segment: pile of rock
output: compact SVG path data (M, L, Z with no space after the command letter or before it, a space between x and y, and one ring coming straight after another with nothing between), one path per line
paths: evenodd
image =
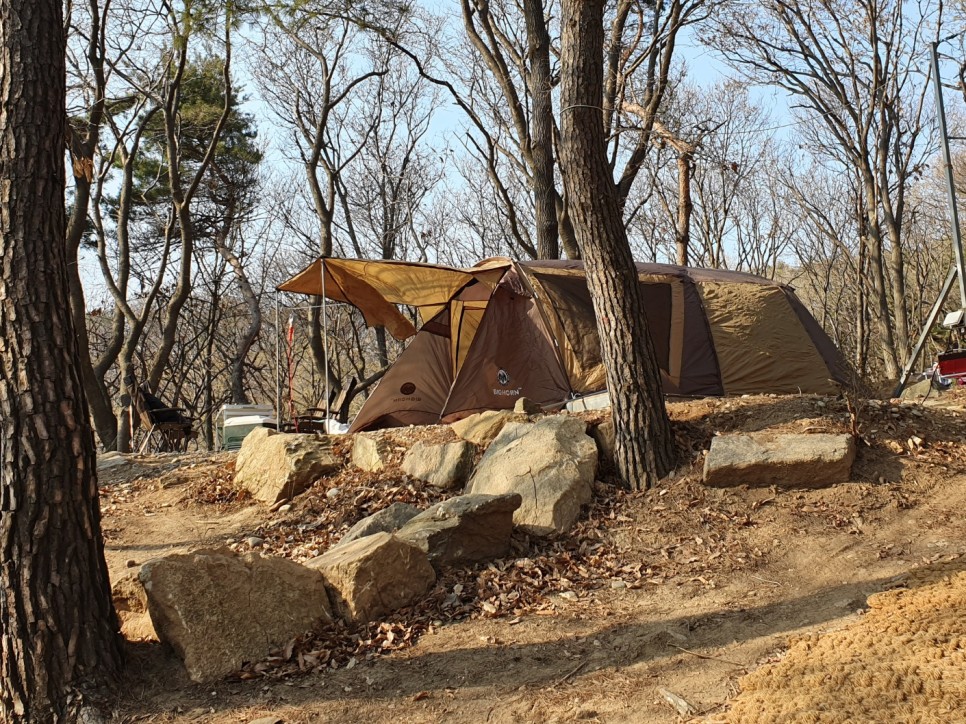
M210 681L223 677L305 632L337 617L353 625L366 623L418 602L433 587L440 569L497 559L509 554L514 525L538 535L567 531L575 522L582 506L591 500L598 450L581 419L562 415L531 418L535 410L523 406L520 412L481 413L452 426L458 441L415 444L400 461L388 440L380 434L356 434L350 456L351 465L371 472L399 468L403 473L442 490L465 489L463 493L423 510L398 502L356 523L337 545L303 565L284 559L249 554L239 555L226 548L169 556L148 562L139 571L145 601L124 588L128 608L146 608L159 638L174 647L194 681ZM279 434L265 428L247 436L236 461L236 482L270 506L293 498L320 478L340 470L344 463L334 455L328 436ZM474 459L485 450L474 470Z
M521 503L518 494L458 496L421 512L411 506L396 504L360 522L339 544L303 565L279 557L263 557L255 553L239 555L227 548L202 550L155 559L143 565L138 576L142 588L133 587L131 578L115 586L116 606L132 611L130 622L146 608L158 638L172 646L195 682L215 681L268 654L295 637L339 617L349 624L362 624L417 602L434 586L438 568L482 561L508 554L514 513Z

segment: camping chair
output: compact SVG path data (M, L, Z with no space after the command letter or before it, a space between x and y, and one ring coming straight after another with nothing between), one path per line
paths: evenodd
M167 407L159 398L150 393L146 386L142 384L133 396L133 401L141 425L146 432L139 448L139 453L152 452L186 452L189 442L197 438L193 419L184 414L185 409Z

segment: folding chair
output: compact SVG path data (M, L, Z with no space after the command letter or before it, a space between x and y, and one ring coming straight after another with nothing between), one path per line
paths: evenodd
M194 420L185 414L184 408L167 407L161 400L149 392L143 383L137 390L133 400L141 425L146 432L138 449L140 453L151 452L186 452L189 443L197 438L197 432L194 428Z

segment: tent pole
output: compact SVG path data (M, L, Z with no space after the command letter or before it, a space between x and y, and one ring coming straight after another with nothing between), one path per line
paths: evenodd
M275 383L275 399L276 425L278 430L282 429L283 416L281 402L281 380L280 357L280 322L279 293L277 289L275 292L275 364L276 368Z
M328 433L328 422L330 414L329 365L327 313L325 277L325 256L320 257L320 265L322 300L323 338L324 363L325 365L324 373L325 383L325 429Z
M571 400L576 396L563 357L548 317L547 311L544 307L544 300L539 296L533 283L522 265L513 261L513 266L516 270L519 277L525 283L533 298L537 310L553 349L560 370L570 389ZM545 300L552 310L553 303L548 294Z

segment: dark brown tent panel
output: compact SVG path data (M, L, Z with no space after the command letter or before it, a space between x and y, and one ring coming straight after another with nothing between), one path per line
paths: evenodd
M398 310L397 304L416 307L425 323L363 406L349 431L454 420L484 409L510 409L521 396L548 407L560 407L573 398L605 390L605 377L592 302L580 261L534 261L518 263L499 257L466 269L400 262L333 259L318 260L278 289L320 295L358 307L370 324L382 325L401 338L415 330ZM703 396L754 393L832 393L848 379L847 367L836 347L789 287L760 277L733 271L696 269L660 264L637 264L649 324L666 394Z

